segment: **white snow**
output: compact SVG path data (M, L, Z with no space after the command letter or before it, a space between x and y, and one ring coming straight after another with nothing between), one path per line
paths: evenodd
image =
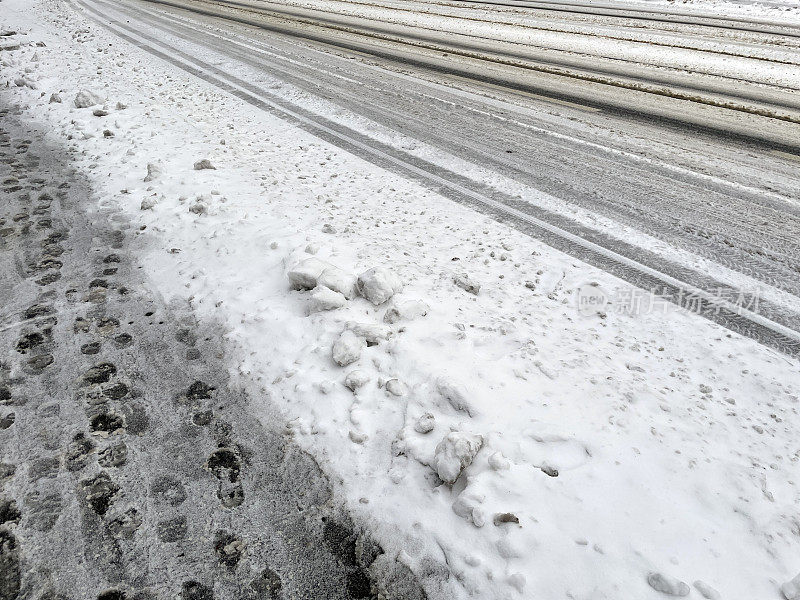
M347 302L347 298L342 294L324 286L318 286L311 295L311 299L309 305L309 312L315 312L333 310L344 307Z
M427 412L420 416L417 420L414 426L414 430L418 433L425 434L429 433L435 429L435 417L431 412Z
M331 266L325 268L321 273L317 279L317 285L326 287L340 294L349 300L353 299L357 294L356 280L355 277L335 267Z
M451 432L445 436L435 449L433 467L440 479L446 483L453 484L465 468L471 465L476 455L483 446L483 436L462 432Z
M85 90L77 93L73 101L76 108L88 108L102 103L102 99L96 94L90 91L85 91Z
M356 369L347 374L344 380L344 385L353 392L355 392L370 381L370 375L364 371Z
M722 598L718 591L703 581L699 580L694 582L694 586L698 591L701 595L701 596L707 600L722 600Z
M670 596L684 597L689 595L690 591L689 586L685 583L667 575L660 573L651 573L648 577L648 582L651 587L657 591Z
M359 360L363 348L366 344L364 339L358 336L350 330L344 330L332 347L332 357L335 363L343 367L351 364Z
M376 306L384 303L401 290L403 286L399 277L388 269L381 267L375 267L366 271L359 276L357 280L357 287L360 294Z
M418 300L408 300L394 304L388 308L384 315L384 323L393 324L403 320L412 320L417 318L426 316L431 308L424 301Z
M786 600L796 600L800 599L800 572L793 580L784 583L781 587L781 591Z
M317 258L312 257L304 260L288 271L287 276L292 285L298 289L314 289L318 284L318 279L325 270L331 268L330 264Z
M223 323L238 382L263 403L265 423L283 419L295 440L316 457L357 519L371 525L389 554L406 562L424 580L432 598L553 598L642 600L666 597L651 584L682 592L681 582L696 582L690 596L713 588L727 600L798 596L800 540L796 534L800 453L800 364L685 311L583 316L575 305L576 290L590 281L612 290L622 282L402 178L370 165L159 61L92 24L69 5L56 0L3 0L0 27L24 31L26 39L47 44L3 51L0 83L30 82L1 90L72 153L77 169L95 183L97 206L118 208L131 223L130 234L153 286L168 299L190 303L199 318ZM84 90L101 91L106 118L68 101ZM348 300L338 308L308 313L315 296L334 298L325 289ZM481 288L476 295L456 287L455 277L465 273ZM544 202L537 190L516 189L525 200ZM206 155L216 168L194 171L194 163ZM189 212L197 203L207 207L204 215Z

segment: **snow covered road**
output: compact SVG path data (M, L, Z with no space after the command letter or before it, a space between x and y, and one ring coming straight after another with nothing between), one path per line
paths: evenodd
M112 21L114 29L150 51L260 106L289 118L318 135L370 161L423 181L455 200L473 205L564 251L607 270L637 286L680 301L686 294L706 300L737 297L737 289L758 297L758 315L727 306L704 306L700 311L731 328L795 355L800 347L800 317L797 313L800 206L793 200L800 195L792 155L782 150L764 155L763 148L785 148L796 125L756 116L733 117L754 134L762 127L779 142L745 141L728 131L689 136L694 124L676 123L675 111L718 110L688 102L673 107L673 127L666 129L647 120L570 102L554 115L545 98L499 87L436 72L412 79L393 70L415 64L413 55L400 62L389 59L389 71L340 54L322 51L290 37L259 33L257 29L215 30L220 25L197 16L161 11L158 4L120 5L87 4L95 18ZM551 118L545 120L530 110L544 103ZM710 171L708 165L710 148L720 156ZM291 85L285 92L274 90L274 80ZM731 119L729 111L722 111L721 119ZM770 130L780 122L779 134Z
M85 209L129 222L126 250L148 286L170 306L184 306L200 331L220 332L218 360L230 373L218 399L245 391L249 402L220 401L213 411L244 412L233 433L246 447L244 502L220 512L213 485L201 489L212 507L190 550L219 563L212 538L219 521L242 538L229 548L241 562L206 568L199 562L174 574L151 563L115 597L236 598L236 585L268 597L280 580L287 597L300 597L288 564L257 571L262 544L272 539L272 529L259 527L260 473L269 468L251 417L312 454L334 489L329 505L346 510L356 528L367 528L385 551L383 563L407 565L432 599L658 600L672 595L739 600L790 598L799 567L800 364L797 360L800 188L793 122L544 73L521 75L509 66L449 55L251 13L258 27L150 2L90 0L3 0L0 28L16 31L2 52L3 101L21 106L16 118L48 131L89 186ZM27 552L31 500L20 492L21 521L5 525L20 543L11 554L30 590L46 578ZM147 544L148 523L115 544L130 554ZM71 598L79 595L55 569L50 591ZM8 436L20 431L13 419L0 434L0 460L6 461ZM15 240L22 227L9 212L1 234ZM54 299L74 284L71 277L42 291ZM25 465L2 493L26 489ZM111 478L135 477L147 453ZM170 541L152 541L154 556L170 556ZM9 352L9 371L18 374L26 358ZM343 596L375 597L359 584ZM374 585L393 583L369 567ZM63 486L71 476L56 469L54 481ZM349 562L340 577L362 574Z

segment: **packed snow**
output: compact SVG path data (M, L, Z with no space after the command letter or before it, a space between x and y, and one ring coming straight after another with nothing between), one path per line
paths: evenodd
M199 318L225 324L231 364L240 383L264 403L264 419L279 411L289 435L315 456L356 518L371 526L386 549L411 567L425 583L432 598L553 598L635 600L676 596L735 599L800 598L800 364L685 311L580 313L575 292L588 282L610 289L625 285L614 278L402 178L356 158L171 67L98 27L70 4L56 0L2 0L0 29L17 31L0 50L2 92L73 155L76 167L94 182L97 206L121 206L138 232L136 244L151 283L166 298L190 303Z

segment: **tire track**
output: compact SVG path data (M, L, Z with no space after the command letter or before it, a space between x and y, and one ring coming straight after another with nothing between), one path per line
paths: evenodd
M720 290L734 297L741 292L706 276L588 228L566 218L489 189L466 178L362 135L344 126L311 113L176 48L167 45L127 22L108 18L116 12L112 6L100 2L107 12L103 14L87 2L79 1L80 5L99 23L136 46L240 98L368 161L419 182L451 199L475 208L585 262L601 268L643 289L660 291L664 298L680 305L688 292L697 298L697 310L707 318L793 356L800 355L800 315L762 301L757 314L718 300Z

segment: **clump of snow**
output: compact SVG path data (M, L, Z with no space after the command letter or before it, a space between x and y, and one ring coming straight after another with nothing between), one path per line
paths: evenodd
M378 344L382 341L388 340L391 334L391 330L387 326L377 323L366 323L350 321L345 324L345 328L353 332L358 336L365 339L370 345L374 345Z
M414 430L419 433L423 434L427 434L434 430L435 426L435 417L431 412L427 412L420 416L417 420L414 425Z
M430 308L427 303L420 300L408 300L408 301L397 303L388 308L384 316L384 322L391 324L397 323L402 320L412 320L419 317L426 316Z
M667 595L681 597L688 596L690 592L690 588L686 583L667 575L656 572L648 574L647 580L648 584L655 590Z
M52 93L50 97L49 102L50 104L57 103L62 103L62 99L58 93Z
M207 159L202 159L194 163L194 170L214 170L217 168Z
M205 202L198 198L194 203L190 205L188 211L194 214L203 215L208 213L208 207Z
M451 507L454 513L460 517L470 522L479 528L484 527L486 520L484 510L480 506L485 500L485 495L466 489L458 496Z
M90 91L83 90L77 93L74 99L74 106L77 108L86 108L103 103L102 99L96 94Z
M800 600L800 573L793 579L785 583L781 586L781 591L784 596L786 600Z
M344 381L344 385L353 392L355 392L369 382L370 376L367 372L356 369L347 374Z
M349 300L353 299L357 295L356 278L339 268L331 265L325 268L318 277L317 281L317 285L326 287L342 295Z
M395 294L399 292L402 288L402 282L398 276L388 269L381 267L376 267L366 271L359 276L357 280L358 291L361 295L372 303L377 306L386 302Z
M398 379L397 378L393 378L386 381L385 386L386 391L395 396L404 396L407 392L407 386Z
M489 456L488 461L490 467L496 471L507 470L510 468L510 462L503 456L502 452L498 451Z
M347 304L347 300L344 295L327 287L321 286L317 286L312 293L309 305L309 312L315 312L326 311L338 309L343 307Z
M366 433L353 430L350 430L348 435L351 441L357 444L362 444L370 438Z
M433 463L433 467L441 480L449 484L454 483L464 469L470 465L484 444L483 436L460 432L451 432L436 446Z
M145 182L150 182L154 181L159 178L162 174L162 170L160 166L156 163L148 163L146 168L148 172L143 180Z
M324 271L333 266L328 263L316 257L311 257L302 261L289 271L287 275L294 289L304 289L311 290L317 287L319 278Z
M346 366L355 362L360 358L361 352L365 344L364 339L358 336L350 330L345 329L342 333L332 347L332 357L335 363L341 366Z
M467 292L476 295L479 293L481 287L479 283L475 282L468 274L464 273L454 275L453 280L454 284Z
M465 413L470 416L474 416L475 412L470 402L467 398L467 392L456 382L443 376L438 378L436 385L438 391L441 395L450 405L456 411Z

